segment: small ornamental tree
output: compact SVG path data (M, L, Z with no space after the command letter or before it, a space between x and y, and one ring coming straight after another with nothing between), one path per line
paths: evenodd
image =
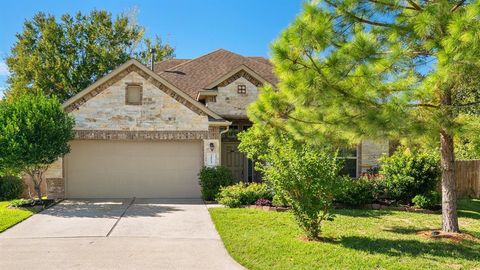
M55 98L49 98L42 94L35 95L29 94L22 94L12 100L0 102L0 170L22 171L29 175L32 179L37 196L41 201L41 192L40 188L43 180L43 176L49 165L70 151L69 142L73 136L72 130L74 123L73 118L64 112L59 101Z
M272 184L276 193L280 194L292 208L293 213L298 224L305 232L309 240L320 240L321 223L326 220L332 220L333 216L330 211L332 207L334 195L339 187L339 172L341 165L336 157L336 153L329 148L296 142L285 136L271 137L265 148L265 140L258 137L260 133L256 132L254 127L240 135L241 140L240 149L245 152L249 158L256 158L264 162L257 163L264 175L264 179Z

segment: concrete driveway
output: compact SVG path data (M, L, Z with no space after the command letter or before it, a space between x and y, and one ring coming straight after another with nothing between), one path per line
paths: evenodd
M126 199L124 200L99 200L65 201L36 215L0 234L0 260L2 269L244 269L228 255L211 220L206 207L201 200L143 199Z

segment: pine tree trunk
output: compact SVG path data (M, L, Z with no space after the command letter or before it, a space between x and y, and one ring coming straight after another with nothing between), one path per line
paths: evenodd
M458 218L457 213L457 196L456 192L455 169L454 144L453 137L444 130L442 130L440 134L441 150L441 165L442 177L441 181L442 191L442 230L445 232L459 232Z

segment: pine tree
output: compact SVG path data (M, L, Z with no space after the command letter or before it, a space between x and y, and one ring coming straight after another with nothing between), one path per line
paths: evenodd
M480 102L480 20L480 4L476 1L361 0L324 0L313 4L306 4L303 11L272 45L272 60L280 81L276 88L265 87L258 100L249 110L249 115L256 125L265 125L287 132L301 140L357 143L364 138L407 138L437 146L441 152L443 232L459 232L458 226L454 164L454 139L478 124L478 106Z

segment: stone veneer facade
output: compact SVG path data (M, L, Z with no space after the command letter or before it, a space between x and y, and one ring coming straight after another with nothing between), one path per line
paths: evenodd
M206 105L207 107L223 117L228 118L232 118L236 119L241 118L247 118L246 112L246 108L253 102L257 99L258 95L258 87L244 77L240 77L227 85L217 87L217 91L218 91L215 102L207 102ZM246 86L246 94L237 94L237 86L242 84Z
M207 114L173 92L157 81L151 79L141 70L134 66L128 68L97 88L65 109L75 118L74 139L91 140L133 140L140 141L197 140L203 141L204 159L204 165L220 165L220 127L210 125ZM63 159L59 160L50 166L46 174L47 194L50 198L63 198L65 194ZM142 105L127 105L125 101L126 85L133 83L142 85ZM211 158L211 153L215 154L214 164L207 163L207 152ZM212 153L209 143L213 143L215 147Z

